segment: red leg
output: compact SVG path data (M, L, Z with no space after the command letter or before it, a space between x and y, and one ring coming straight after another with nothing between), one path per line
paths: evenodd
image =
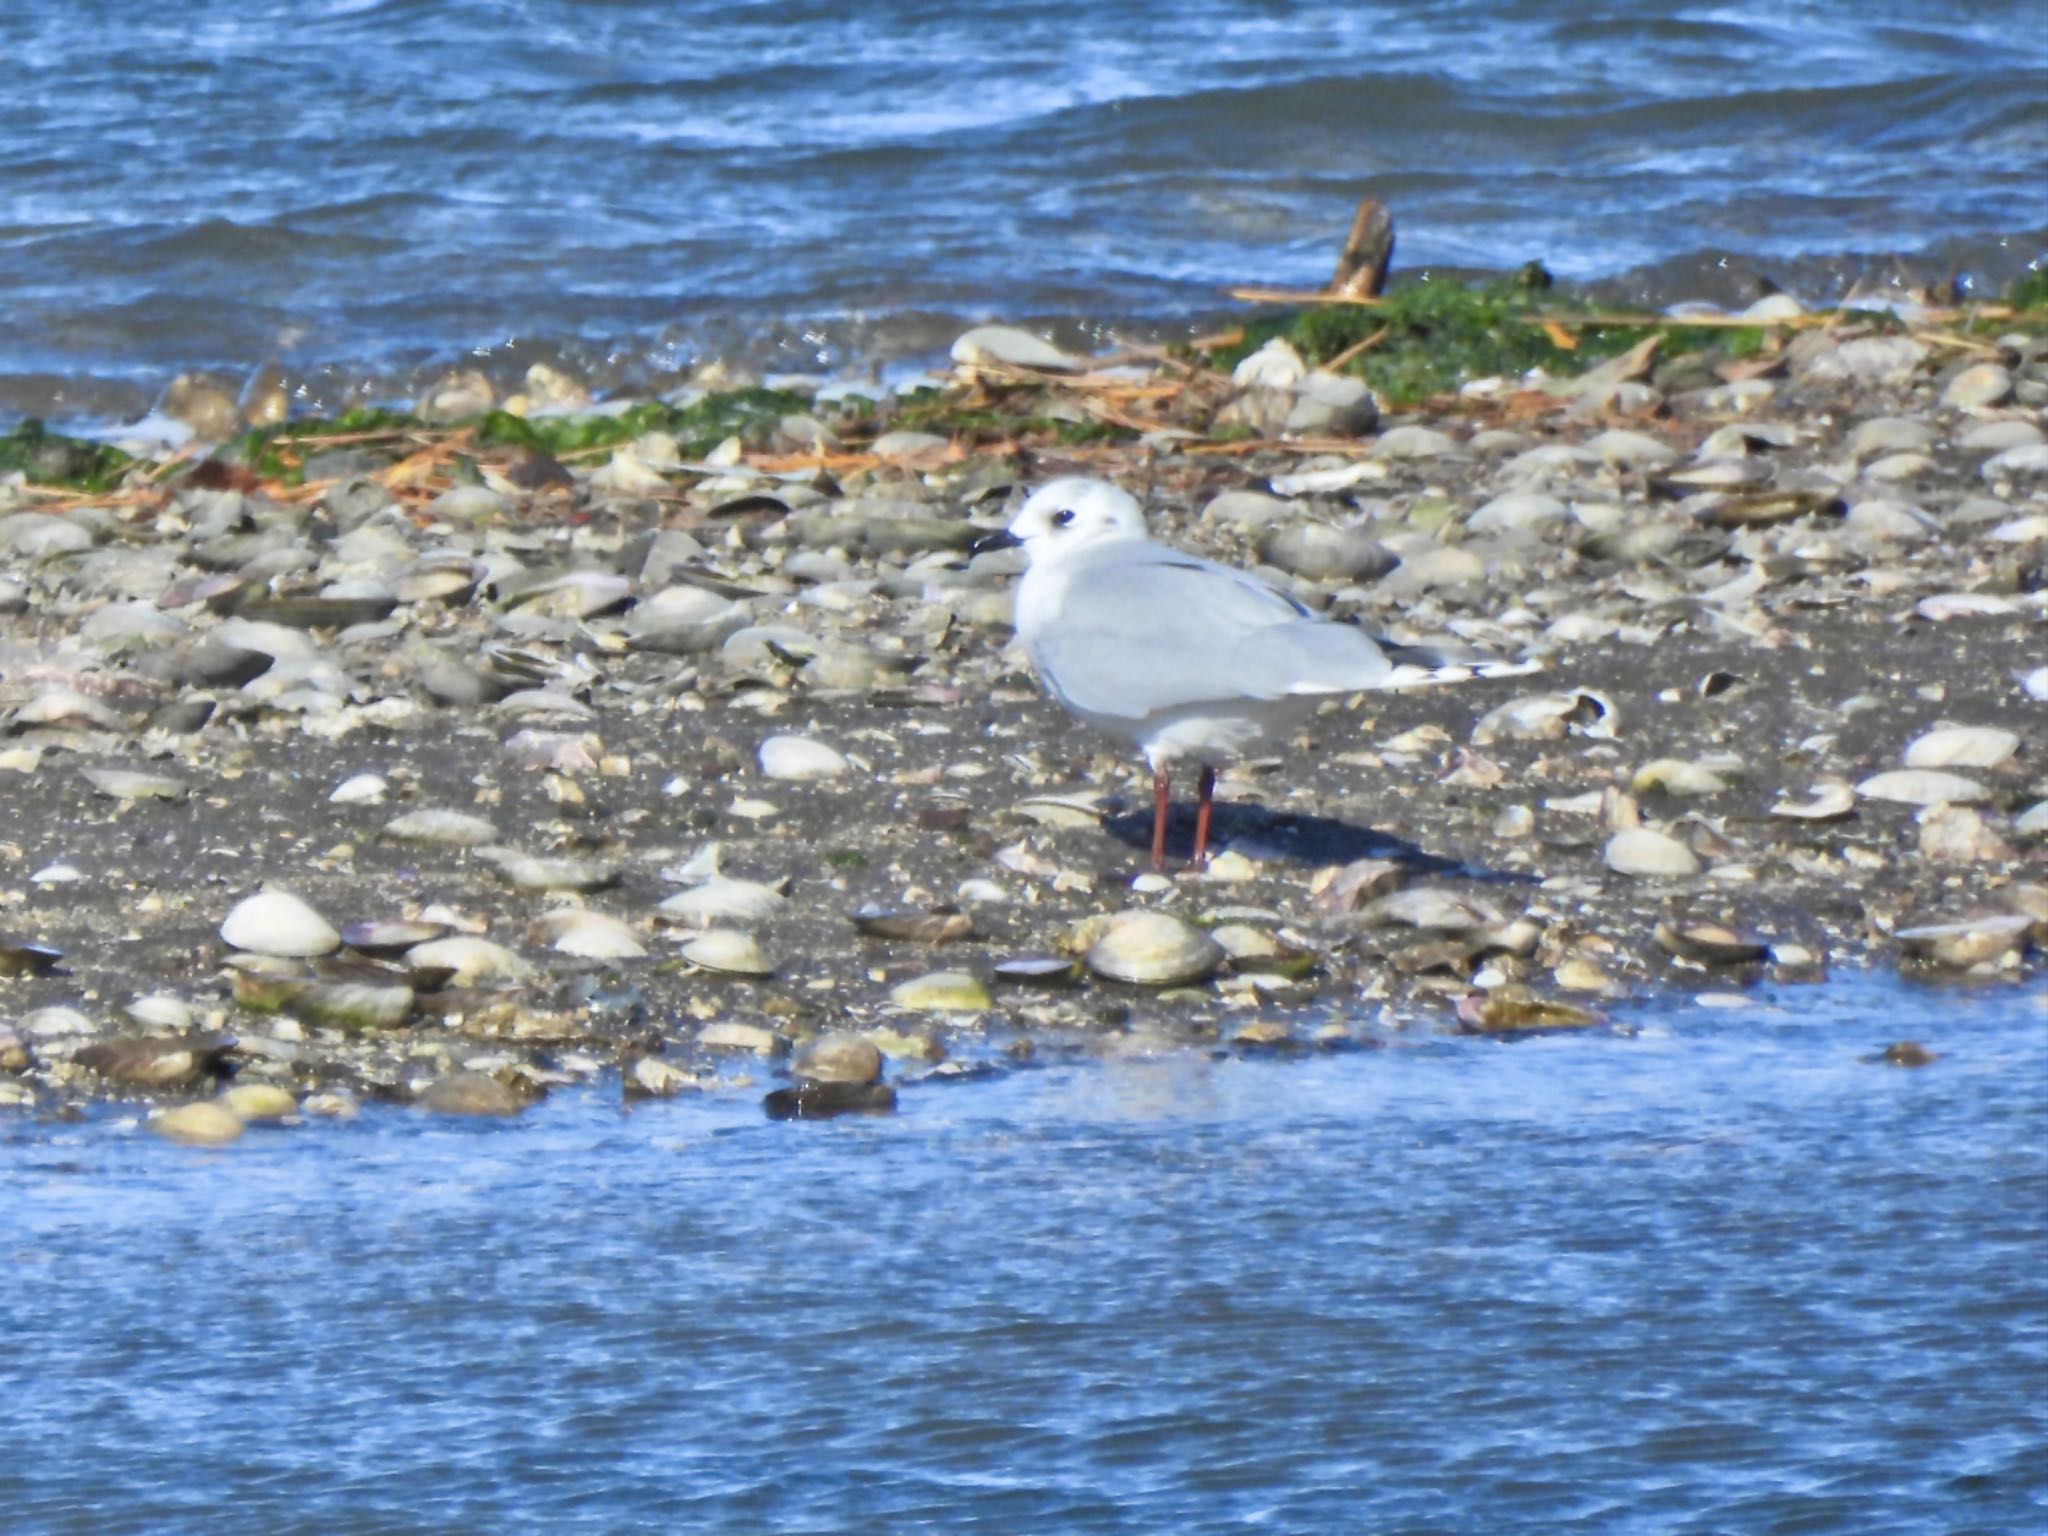
M1154 779L1155 807L1155 822L1152 844L1152 866L1155 871L1163 871L1165 867L1165 847L1167 823L1170 803L1170 770L1163 764L1155 766Z
M1206 868L1206 854L1216 776L1215 768L1205 764L1200 774L1198 806L1191 868L1199 870Z

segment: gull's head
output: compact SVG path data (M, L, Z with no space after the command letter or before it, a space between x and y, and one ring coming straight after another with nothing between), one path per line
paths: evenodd
M1116 541L1146 539L1145 521L1139 503L1127 493L1109 482L1082 477L1067 477L1049 482L1028 497L1004 534L986 542L999 547L1021 546L1032 563L1065 558L1075 552Z

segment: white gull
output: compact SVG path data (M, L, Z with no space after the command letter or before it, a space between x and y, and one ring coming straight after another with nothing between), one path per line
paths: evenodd
M1531 667L1399 666L1365 632L1328 620L1251 574L1151 541L1138 502L1114 484L1078 476L1049 482L1028 498L1006 531L980 541L976 549L1021 546L1029 562L1016 595L1016 630L1048 694L1078 719L1138 746L1153 772L1155 797L1152 864L1163 869L1172 765L1184 759L1201 765L1193 863L1204 864L1217 766L1294 729L1329 696L1526 671Z

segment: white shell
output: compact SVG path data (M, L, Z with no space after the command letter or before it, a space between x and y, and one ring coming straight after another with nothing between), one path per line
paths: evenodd
M235 949L286 957L306 957L328 954L341 946L340 934L317 911L290 891L269 886L235 906L219 929L222 939Z
M421 944L406 952L405 960L409 965L422 968L450 968L456 985L467 986L489 981L519 981L531 978L535 973L532 965L509 949L492 941L470 935L457 935Z
M847 758L831 746L814 738L795 735L776 735L768 738L761 743L757 753L762 773L770 778L794 781L814 781L838 777L850 767Z
M1988 791L1975 781L1959 775L1935 770L1915 768L1890 771L1866 778L1856 786L1856 793L1863 798L1923 806L1947 803L1971 803L1986 800Z
M361 773L346 779L331 792L329 801L336 804L381 804L389 790L388 781L374 773Z
M703 969L733 975L756 976L769 974L773 969L757 941L749 934L734 929L709 929L682 947L682 958Z
M535 921L530 930L532 940L564 954L591 959L631 959L644 957L648 952L636 931L628 923L610 915L582 909L567 909L546 914Z
M498 842L500 836L495 826L481 817L448 809L428 808L406 814L394 819L383 828L383 836L394 840L457 847L477 847Z
M789 905L786 897L774 887L755 881L719 876L715 876L660 903L657 911L664 921L682 925L708 928L723 922L753 922L771 918Z
M1667 834L1642 826L1617 831L1609 840L1603 852L1603 860L1610 869L1636 877L1679 877L1697 874L1701 867L1697 856L1683 843Z
M1808 820L1829 820L1848 815L1854 810L1855 792L1847 785L1838 781L1813 785L1809 790L1810 798L1805 802L1780 801L1770 808L1769 814L1777 817Z
M1158 911L1132 910L1114 914L1085 957L1090 970L1111 980L1149 986L1171 986L1200 981L1222 964L1226 953L1214 939L1180 919Z
M1904 749L1903 762L1912 769L1969 768L1995 768L2010 759L2018 750L2019 738L2015 732L1994 727L1972 726L1948 726L1932 730L1915 739Z

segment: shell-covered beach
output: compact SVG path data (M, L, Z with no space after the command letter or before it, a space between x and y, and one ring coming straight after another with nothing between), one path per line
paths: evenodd
M676 405L605 409L544 369L509 403L478 376L451 375L411 415L269 427L230 446L120 462L69 438L35 439L1 521L5 665L7 1098L27 1110L110 1096L205 1104L195 1136L387 1099L503 1113L586 1080L632 1095L788 1089L775 1112L886 1109L902 1088L1059 1054L1360 1049L1418 1033L1610 1029L1617 1004L1668 994L1739 1009L1746 988L1880 966L1924 984L2038 996L2044 928L2048 340L2023 301L1985 315L1811 315L1786 302L1623 333L1571 308L1493 314L1495 331L1549 331L1553 364L1400 401L1404 344L1329 367L1329 310L1205 339L1206 347L1085 359L1003 326L968 333L950 369L879 401L838 388L716 391ZM968 555L1031 484L1072 471L1115 480L1148 503L1155 537L1256 571L1316 610L1406 646L1530 669L1438 688L1332 699L1288 748L1225 773L1211 866L1150 873L1148 775L1043 698L1010 631L1014 554ZM34 484L38 469L97 479L98 491Z

